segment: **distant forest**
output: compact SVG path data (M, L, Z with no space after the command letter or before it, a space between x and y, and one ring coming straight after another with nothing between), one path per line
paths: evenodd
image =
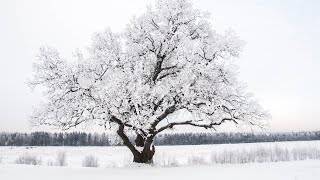
M189 145L212 144L220 144L243 143L269 142L292 141L301 141L320 140L320 131L314 131L312 132L300 132L278 133L216 133L218 132L210 133L181 133L159 134L155 140L155 145ZM114 146L112 145L121 146L122 144L121 140L116 135L103 133L102 134L94 133L77 132L65 133L34 132L32 133L4 133L0 133L0 146ZM133 143L134 136L130 136Z

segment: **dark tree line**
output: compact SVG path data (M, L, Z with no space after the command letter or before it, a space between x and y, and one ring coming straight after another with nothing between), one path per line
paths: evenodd
M320 131L314 131L312 132L300 132L278 133L190 133L160 134L155 140L155 145L189 145L212 144L246 143L265 142L295 141L301 141L320 140ZM117 136L104 133L100 134L96 133L74 132L68 133L54 133L44 132L22 133L4 133L0 133L0 146L101 146L122 145L121 140L117 138ZM134 139L133 136L129 138L133 143Z
M28 133L0 133L0 146L110 146L109 142L109 138L107 134L103 133L104 134L92 133L79 132L65 133L59 133L39 132Z
M159 135L155 142L159 145L189 145L212 144L225 144L246 143L269 142L293 141L303 141L320 140L320 131L316 131L312 132L300 132L278 133L187 133L171 134L167 134Z

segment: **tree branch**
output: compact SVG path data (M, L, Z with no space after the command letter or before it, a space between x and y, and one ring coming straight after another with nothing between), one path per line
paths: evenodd
M158 76L162 70L162 64L165 58L165 56L160 56L162 57L157 57L158 60L157 60L153 76L152 77L152 81L155 82L158 77Z
M117 130L117 134L120 136L123 141L124 145L126 145L130 150L133 154L139 154L139 152L130 141L128 137L124 132L124 130L125 124L119 119L114 116L112 116L110 120L112 122L114 122L118 124L119 125L119 129Z
M151 125L152 129L155 129L158 124L170 114L174 112L175 110L176 112L176 108L175 105L171 105L173 106L170 106L159 116L157 118Z
M213 122L209 124L198 124L191 120L179 122L174 122L167 124L167 125L160 128L156 131L155 130L155 134L157 134L167 129L172 128L175 126L180 125L189 125L197 127L201 127L207 129L214 129L214 126L216 126L220 125L225 122L227 121L231 121L237 124L239 123L234 119L232 118L225 118L223 119L219 122Z

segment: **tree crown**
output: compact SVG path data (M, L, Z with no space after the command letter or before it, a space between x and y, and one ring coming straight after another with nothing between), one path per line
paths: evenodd
M210 23L206 14L194 8L189 0L159 0L154 7L149 7L144 14L132 20L122 34L114 33L109 29L93 35L92 44L88 51L90 55L86 56L78 52L76 56L77 61L68 61L61 57L56 49L47 47L42 47L38 56L38 61L34 63L34 78L29 82L33 86L42 85L46 89L45 94L47 101L38 108L33 116L33 123L54 125L66 130L86 122L93 122L108 127L117 124L127 130L132 130L145 137L154 136L166 129L181 125L188 125L206 128L213 128L225 122L244 123L252 125L262 126L269 116L247 92L244 85L237 78L237 68L235 61L239 56L243 43L231 30L221 34L216 32ZM190 117L186 120L176 120L173 115L182 111L190 113Z

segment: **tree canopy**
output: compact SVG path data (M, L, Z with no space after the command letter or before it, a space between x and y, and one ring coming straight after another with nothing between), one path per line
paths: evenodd
M35 112L31 121L37 124L45 124L57 126L63 129L69 129L83 123L94 123L107 127L116 127L121 139L127 139L125 131L133 131L145 141L153 139L155 135L165 130L176 126L187 125L205 128L214 128L226 122L243 123L262 127L265 121L269 116L259 105L246 90L245 85L237 79L237 61L244 43L238 37L235 33L229 30L222 34L215 31L207 14L193 8L192 3L187 0L158 0L155 6L149 7L141 16L133 18L122 33L114 33L110 29L94 34L92 38L92 42L87 54L76 51L74 59L68 60L62 57L56 49L49 47L41 47L38 59L34 64L34 78L29 82L33 86L42 85L45 89L46 100ZM172 116L182 111L189 113L191 117L183 121ZM128 144L131 151L135 151L135 146Z

